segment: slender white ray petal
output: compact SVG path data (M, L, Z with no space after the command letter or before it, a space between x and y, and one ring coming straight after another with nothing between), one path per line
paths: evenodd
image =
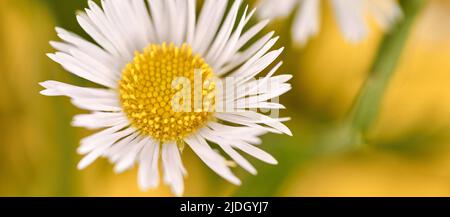
M363 1L359 0L332 0L332 2L337 21L346 39L352 42L357 42L363 39L368 33L367 24L365 20L364 13L364 6Z
M94 59L99 63L106 67L115 74L109 75L116 79L119 75L117 71L120 67L118 66L125 63L121 61L121 60L106 52L101 48L93 44L82 39L78 36L62 29L57 28L58 36L67 43L49 42L53 47L58 50L65 53L78 52L83 53L87 57ZM78 56L73 57L78 59Z
M239 109L285 109L286 107L278 103L262 102L252 102L252 100L242 99L236 102L236 108Z
M200 158L204 163L219 175L230 182L236 185L240 185L241 181L234 175L228 167L225 159L213 150L211 148L206 142L203 137L197 135L193 135L184 139L185 141Z
M284 133L292 137L292 133L288 127L282 123L283 119L278 118L274 118L258 113L254 111L238 111L236 112L228 113L228 115L236 115L241 117L244 121L256 123L261 124L265 124Z
M234 74L232 75L237 76L240 71L241 73L236 82L239 85L244 83L255 77L265 69L277 59L284 49L285 48L280 48L280 49L273 51L270 52L265 55L259 59L253 64L246 69L245 70L241 69Z
M81 148L78 152L83 152L87 151L89 145L89 149L93 148L93 150L91 151L80 161L78 165L78 169L83 169L90 165L93 162L99 157L103 155L106 150L117 141L126 136L132 133L132 129L128 129L111 135L102 139L101 141L97 141L90 144L82 144ZM85 148L87 150L82 150Z
M54 41L50 41L49 43L53 48L62 52L69 53L71 49L75 48L75 47L69 44L61 42Z
M237 127L229 126L214 122L210 122L209 124L208 122L208 127L219 134L223 137L228 138L237 138L255 145L261 144L262 140L258 137L268 132L267 130L250 127Z
M117 49L110 40L108 40L106 36L92 23L89 17L86 13L79 13L77 16L77 20L79 24L83 29L92 39L104 49L116 57L121 57L121 55Z
M166 0L167 4L169 18L171 27L170 40L172 42L177 46L181 46L186 36L186 30L187 22L186 24L187 19L186 19L188 11L187 10L187 4L186 0Z
M213 0L206 0L199 18L195 35L196 35L195 40L192 45L194 50L201 55L205 56L206 52L214 38L222 20L224 14L227 6L228 0L215 1Z
M155 28L157 39L156 43L160 43L164 42L164 39L167 38L169 25L168 24L168 19L164 16L166 11L165 8L165 0L147 0L149 6L152 19L153 23L153 26L155 26Z
M187 11L188 9L187 16L187 24L186 41L188 44L192 44L194 40L195 36L196 26L196 0L187 0Z
M90 99L72 99L72 104L73 104L79 108L87 110L96 111L105 111L118 112L122 110L121 106L119 104L118 100L114 99L104 99L100 100Z
M226 138L218 136L219 132L215 132L207 128L203 128L199 133L206 139L219 145L224 151L226 153L238 164L243 168L252 174L256 175L257 173L256 169L244 158L236 151L234 150L230 144L225 142Z
M96 148L96 149L85 156L83 158L78 164L77 167L79 170L83 170L84 169L94 162L97 158L101 156L103 153L111 144L105 143Z
M127 148L140 141L139 133L135 132L122 139L109 148L104 154L103 156L108 158L111 163L117 163L126 153Z
M278 86L269 87L270 91L265 92L267 93L262 93L258 95L251 96L243 98L240 98L235 101L236 104L242 104L246 102L253 103L265 102L271 99L278 97L292 89L291 85L289 84L282 84Z
M96 129L116 126L117 125L123 124L128 122L128 120L124 114L120 112L93 112L95 113L87 114L77 115L73 118L72 125L76 127L84 127L88 129Z
M115 6L120 1L109 1L101 0L103 11L98 7L97 13L96 17L91 16L88 9L86 12L96 26L104 35L115 47L119 52L124 59L130 60L132 59L134 50L131 42L133 34L127 34L127 33L121 18L120 17L122 13L117 13ZM97 21L101 20L98 18L103 18L104 22L100 23ZM92 3L90 6L92 7L96 3Z
M77 76L98 84L112 88L116 88L116 84L113 77L107 77L103 75L94 72L93 69L76 59L72 56L68 54L60 52L56 52L55 54L47 54L47 56L56 62L60 64L63 68Z
M292 30L292 34L295 41L301 45L305 45L310 38L318 34L320 25L320 18L319 13L320 7L320 1L316 0L300 0L300 6L299 11L296 16L294 22Z
M149 140L145 145L139 156L139 161L138 182L141 189L145 191L151 188L156 188L159 183L159 172L158 168L159 154L159 144L155 141Z
M97 45L90 42L84 39L80 36L72 32L71 32L59 27L56 27L55 30L57 33L58 37L64 41L68 44L78 48L90 54L96 54L92 56L95 56L104 61L107 61L113 63L115 59L114 60L115 57Z
M155 29L153 25L145 3L145 0L135 0L133 1L132 2L132 6L134 10L136 16L136 20L137 22L135 26L140 33L143 37L144 38L143 42L147 43L151 41L156 41ZM141 28L143 27L148 27L146 28ZM145 46L147 45L142 45Z
M237 44L234 49L233 52L234 53L238 51L260 32L265 27L266 27L270 20L266 19L261 21L252 27L248 30L238 39ZM268 34L272 35L269 37L272 37L274 32L272 32ZM249 21L250 15L249 18L247 18Z
M294 10L294 9L298 2L298 0L275 0L277 1L271 0L261 0L258 6L259 10L259 13L260 17L265 18L269 18L271 19L279 17L285 17L289 15L292 10Z
M151 139L148 137L140 137L141 141L130 146L127 152L127 154L118 161L117 162L113 170L117 173L121 173L133 167L138 158L138 156L141 151L145 146L146 144L150 142Z
M215 116L220 119L226 121L247 126L252 127L257 127L254 125L263 124L264 124L272 128L271 132L275 132L273 130L275 130L281 132L290 136L292 136L292 132L290 131L288 127L287 127L278 120L269 117L252 111L241 111L243 112L225 113L217 113Z
M74 105L80 108L95 111L121 111L122 109L119 105L118 96L112 91L103 89L95 88L88 88L75 86L55 81L46 81L39 84L47 89L41 91L41 94L48 96L67 96L71 98Z
M236 97L231 100L234 100L241 99L241 98L249 96L265 94L269 94L273 95L275 94L271 94L271 91L277 91L277 92L281 91L285 89L289 90L291 87L291 85L287 83L292 77L291 75L278 75L280 76L275 76L268 78L267 77L261 80L256 80L248 82L244 85L238 87L237 93Z
M249 144L245 142L239 141L234 141L232 144L232 146L237 148L256 158L269 164L278 164L278 161L272 156L271 155L255 146Z
M215 57L212 61L216 62L215 67L216 65L216 69L221 68L222 68L225 63L231 58L229 57L236 55L237 51L243 47L239 47L239 42L242 32L243 31L246 24L248 23L255 12L255 10L252 10L247 16L248 5L245 10L239 23L233 33L228 40L225 45L220 51L216 52L216 56ZM250 33L254 33L256 31L261 31L256 28L252 27L249 31L253 31ZM256 27L262 26L263 23L259 23Z
M93 150L100 144L106 144L106 143L110 144L108 147L112 145L117 141L133 133L135 130L128 128L124 130L120 131L122 129L127 126L125 125L127 124L121 124L123 125L119 125L109 128L108 128L98 133L92 135L85 138L80 141L80 146L77 150L79 154L85 154L92 151Z
M133 1L125 0L118 0L116 1L111 1L113 8L112 7L113 12L117 18L118 22L115 24L121 26L123 38L126 38L128 47L132 51L139 50L143 47L145 47L148 43L144 29L151 29L149 28L143 28L139 24L142 22L138 16L138 12L134 10L133 2L142 2L142 0L131 0ZM142 10L146 10L145 6Z
M243 52L237 53L220 69L217 72L218 75L223 75L230 72L233 69L249 60L250 58L255 56L255 54L259 51L268 43L272 43L274 41L269 41L271 40L274 33L275 32L270 32L253 44L247 49ZM263 54L264 51L259 52ZM274 42L272 45L273 46Z
M183 176L186 172L182 163L179 151L177 145L173 141L169 143L163 144L162 153L162 157L163 165L165 173L164 172L164 177L166 184L170 185L173 193L178 196L182 195L184 191L184 185Z
M240 5L242 2L242 0L235 0L230 11L229 11L227 16L224 21L217 35L217 36L212 44L205 57L205 59L209 62L216 62L214 61L221 52L226 45L227 42L232 32L237 18ZM213 64L213 68L217 68L218 66ZM244 15L246 12L245 10Z
M285 82L274 82L273 77L274 79L273 74L280 68L283 63L282 61L275 66L269 72L262 80L258 80L247 82L246 84L238 86L237 94L235 99L230 99L234 101L234 100L239 99L246 96L254 95L262 93L266 93L267 91L268 90L274 87L279 87Z
M47 96L67 96L74 99L79 98L97 98L95 97L102 98L113 99L117 98L117 94L110 90L98 88L92 88L80 87L60 82L54 81L49 80L44 82L39 83L42 87L47 88L40 93Z
M262 130L273 133L279 134L283 134L284 133L280 131L271 127L268 127L264 126L251 122L247 120L243 120L239 117L237 117L234 115L230 115L227 113L216 113L215 116L218 119L231 123L249 127L257 129Z
M249 135L249 132L252 136L253 134L259 136L264 134L268 132L260 129L256 129L251 127L231 126L226 125L216 122L209 122L208 125L211 129L225 133L233 133L242 134L242 132L245 132L246 135Z
M95 73L104 78L110 80L117 83L118 82L120 78L116 72L117 70L118 69L113 66L107 66L103 63L92 56L89 55L80 50L75 48L71 48L67 53L73 56L74 58L79 60L79 61L84 63L86 68L90 71Z
M271 54L266 55L268 51L272 48L274 44L278 41L279 37L275 37L264 44L265 45L254 54L238 69L232 73L231 72L231 76L238 78L244 75L245 74L249 74L248 72L251 67L260 66L254 63L260 63L263 61L261 60L265 55L266 57L264 60L267 65L267 59L271 59L268 57L273 57L275 56L272 61L284 50L282 49L275 51L268 52ZM245 79L240 79L243 80Z
M403 12L402 12L401 8L395 0L364 0L366 6L365 6L367 11L373 15L375 19L383 30L385 31L389 31L403 16Z

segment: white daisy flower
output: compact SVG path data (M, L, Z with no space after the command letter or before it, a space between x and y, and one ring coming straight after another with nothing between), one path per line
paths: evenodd
M182 195L184 191L184 177L188 174L181 160L181 151L186 143L205 164L223 178L238 186L241 182L229 169L235 163L255 175L257 170L237 151L243 152L270 164L278 164L274 157L255 146L261 143L259 136L269 132L291 134L290 130L282 123L287 118L273 118L250 109L282 109L283 105L268 101L290 91L290 75L273 76L282 63L274 64L283 49L271 50L278 38L272 32L251 43L250 42L266 25L269 21L262 21L251 27L245 28L254 12L241 8L242 0L234 0L228 10L228 0L206 0L197 17L196 0L103 0L100 7L91 0L86 11L77 15L78 22L95 43L89 41L61 28L55 28L63 42L50 42L58 52L47 56L75 75L102 86L101 88L79 87L55 81L47 81L40 84L46 88L41 93L48 96L69 96L74 105L91 113L74 116L73 126L102 130L82 140L78 152L86 156L79 163L78 168L83 169L100 157L105 157L115 164L115 171L120 173L139 163L138 182L143 191L159 186L159 161L161 157L165 183L170 186L174 194ZM180 76L193 83L196 70L202 73L200 97L215 96L212 101L203 102L203 110L174 111L172 100L181 86L173 86L173 81ZM235 78L233 85L240 87L236 94L226 97L216 96L216 88L219 81L225 80L225 76ZM216 110L215 105L235 103L238 109L231 111ZM213 143L233 160L228 160L211 147ZM251 79L262 73L266 68L269 72L259 82ZM277 88L264 88L268 86Z
M388 31L402 16L402 12L400 7L396 0L330 0L339 26L345 38L352 43L358 42L365 38L369 32L366 20L368 15L373 16L377 22L384 31ZM258 13L261 18L270 18L287 17L293 10L298 10L293 22L292 33L293 40L297 43L303 46L308 42L310 38L317 35L320 29L320 14L321 4L320 0L260 0Z

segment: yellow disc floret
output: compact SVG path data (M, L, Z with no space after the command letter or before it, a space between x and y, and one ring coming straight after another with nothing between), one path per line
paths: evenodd
M123 70L121 79L119 83L120 100L124 111L130 121L132 126L139 130L141 134L150 136L162 142L171 141L178 141L204 126L211 117L214 102L205 102L205 98L211 98L215 90L215 84L209 80L214 76L212 68L199 56L192 53L192 49L185 44L180 47L164 44L160 45L151 44L140 53L136 52L134 60L128 64ZM182 110L174 108L173 100L181 91L182 88L184 94L191 94L188 96L184 95L184 101L180 103L185 109ZM188 84L185 83L174 86L174 81L182 77ZM201 75L201 83L199 87L194 84L198 84L196 75ZM201 97L202 104L193 101L197 100L196 93ZM197 91L195 88L201 88Z

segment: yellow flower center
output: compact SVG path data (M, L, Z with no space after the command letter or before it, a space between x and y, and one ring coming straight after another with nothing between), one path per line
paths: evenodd
M120 98L123 109L132 125L139 130L141 134L150 136L162 142L171 141L178 141L204 126L211 119L214 106L215 83L210 81L214 75L212 68L198 55L194 55L191 48L185 44L178 48L172 44L168 45L164 44L160 45L151 44L141 52L136 52L133 61L128 64L123 71L119 86ZM178 103L183 109L176 107ZM178 84L177 81L185 81Z

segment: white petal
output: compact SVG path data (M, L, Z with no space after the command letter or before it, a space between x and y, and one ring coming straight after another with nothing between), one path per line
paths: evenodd
M125 27L124 28L125 24L121 18L121 14L125 14L123 9L122 13L117 13L116 8L122 0L116 1L106 0L102 0L101 2L103 10L93 2L89 4L91 9L92 10L86 10L86 12L89 17L91 21L95 26L112 44L118 52L120 56L128 60L132 59L134 50L132 44L132 34L127 34Z
M132 145L126 150L126 154L117 162L113 170L117 173L121 173L129 169L134 166L135 163L138 159L139 154L143 148L150 140L150 138L146 137L141 137L139 142Z
M215 132L220 133L221 136L225 138L233 138L248 142L255 145L261 144L262 140L258 137L265 134L269 131L259 128L247 127L243 126L239 127L229 126L215 122L210 122L209 124L208 122L208 127Z
M136 0L132 1L132 6L134 10L136 16L136 20L137 22L135 26L140 33L147 43L151 41L156 41L156 39L155 30L148 12L147 7L145 3L145 0ZM144 28L141 27L146 27Z
M249 136L253 137L254 136L260 136L266 134L268 131L260 129L256 129L251 127L239 126L230 126L223 124L215 122L210 122L206 125L212 129L212 130L220 132L224 134L236 135L240 135L244 137Z
M384 31L389 31L393 25L394 25L403 17L403 13L397 1L393 0L365 0L367 11L373 15L378 23Z
M112 99L72 99L72 103L79 108L87 110L96 111L106 111L117 112L122 111L122 109L117 99Z
M185 141L203 162L214 171L225 179L232 183L236 185L240 185L241 181L234 175L228 167L225 159L213 150L211 148L203 138L197 135L193 135L185 139Z
M237 148L258 159L267 163L272 164L278 164L278 163L275 158L266 152L254 146L244 142L238 141L234 141L236 142L232 143L232 146Z
M177 46L181 46L184 42L186 34L186 28L187 24L186 21L188 10L188 6L186 0L166 0L167 4L169 20L170 20L170 31L171 29L170 38L170 42L174 43Z
M106 151L110 144L106 143L103 144L95 149L95 150L91 152L87 155L78 163L77 168L80 170L82 170L89 166L91 164Z
M237 79L236 83L238 84L242 84L250 80L259 74L277 59L284 49L285 48L282 48L277 50L268 53L256 61L251 65L247 68L243 69L240 69L234 74L231 76L238 76Z
M235 56L242 47L241 43L246 43L249 41L245 41L251 34L255 34L261 30L268 22L263 21L250 28L245 34L241 36L245 26L246 26L255 12L255 10L253 10L247 15L248 6L247 6L242 16L242 17L233 33L221 51L216 52L216 54L213 61L214 61L215 68L216 70L221 68L228 62L231 57ZM251 36L252 37L255 35Z
M273 19L271 18L285 17L289 15L294 9L298 1L296 0L260 0L259 2L258 9L259 7L258 13L260 17L264 18L268 18Z
M213 131L207 128L203 128L199 133L208 140L217 144L238 164L243 168L252 174L256 175L257 172L255 168L244 158L237 152L234 150L230 144L226 142L226 139L217 135L219 131Z
M295 41L301 45L305 45L310 38L318 34L320 26L320 1L316 0L300 0L300 8L295 18L292 30L293 37Z
M266 19L261 21L247 30L238 40L236 45L233 51L233 53L238 51L259 33L265 27L266 27L270 20ZM270 35L269 39L265 40L267 41L272 37L274 32L271 32ZM249 20L250 16L245 19Z
M89 154L88 154L79 162L78 167L80 170L85 168L93 162L99 157L103 155L109 147L122 138L132 133L132 129L128 129L108 136L103 137L101 140L92 141L92 143L82 145L79 150L80 153L86 152L86 154L89 150Z
M279 120L270 118L270 117L250 111L241 111L243 112L225 113L215 113L215 117L225 121L242 125L251 127L255 127L260 129L264 129L274 133L281 132L288 135L292 136L292 132L283 124ZM267 128L257 124L265 124L271 128Z
M278 81L274 79L277 77L272 77L275 72L280 68L283 63L284 62L279 62L275 67L271 69L267 75L261 80L256 80L245 83L247 84L239 85L238 87L236 97L235 99L229 99L230 100L240 99L241 98L246 96L255 95L263 93L267 93L268 89L272 90L271 87L280 87L285 82L289 81L289 79L285 81L279 82Z
M108 158L111 163L116 163L126 155L129 148L130 147L139 142L142 138L140 137L138 132L135 132L117 142L111 147L108 150L103 156Z
M156 35L158 39L157 41L158 43L167 42L168 37L169 33L168 34L169 28L169 19L166 14L167 14L167 11L165 7L166 5L165 0L147 0L150 9L150 13L152 18L153 24L155 27Z
M228 60L226 65L222 66L222 68L218 70L217 74L220 75L227 74L233 69L249 60L253 57L253 59L259 58L260 57L271 48L269 47L263 47L269 43L273 46L278 38L271 39L274 33L275 32L270 32L254 43L248 48L245 50L239 53L237 53ZM262 48L266 48L263 51Z
M96 129L110 127L123 124L128 122L128 121L124 114L120 112L115 113L111 112L96 112L91 114L87 114L77 115L73 118L72 125L78 127L84 127L88 129Z
M162 145L162 158L164 170L164 177L166 184L169 184L173 193L178 196L182 195L184 191L184 186L183 175L185 172L184 166L183 166L178 148L175 142L167 143Z
M41 94L48 96L67 96L71 98L74 105L78 106L79 108L96 111L122 111L117 94L113 91L105 89L95 88L88 88L75 86L55 81L46 81L39 84L47 89L41 91Z
M138 174L139 185L142 190L147 190L151 188L156 188L159 183L159 172L158 168L159 154L159 144L151 139L144 147L140 154L140 159L139 157L140 162Z
M47 56L56 62L60 64L63 68L77 76L103 86L111 88L115 88L117 85L113 76L108 77L104 75L97 73L89 66L79 60L68 54L61 52L57 52L53 54L47 54Z
M188 44L192 44L194 40L196 28L196 0L187 0L187 11L188 9L187 16L187 24L186 41Z
M90 88L80 87L56 81L49 81L41 82L40 85L47 89L40 93L47 96L67 96L71 98L89 98L93 97L102 98L116 98L117 94L112 91L106 89L94 88Z
M332 3L337 20L342 32L347 40L354 43L362 40L366 36L368 32L367 25L365 21L364 12L363 1L359 0L332 0Z
M192 47L195 52L205 56L206 52L214 38L222 20L224 14L227 6L228 0L215 1L213 0L206 0L204 4L198 19L194 41Z
M65 48L61 49L56 47L54 48L67 53L71 52L69 48L73 49L76 48L92 57L94 57L100 61L110 66L114 66L117 70L117 67L124 64L121 59L108 52L96 45L88 41L73 33L58 27L56 27L57 34L61 39L67 43ZM56 43L50 43L53 45ZM68 44L71 47L67 47Z
M85 154L91 151L97 147L100 144L108 142L111 142L111 145L116 141L131 134L134 130L130 129L132 128L127 128L126 130L119 132L121 130L127 126L127 124L121 124L123 125L119 125L112 127L108 128L99 132L84 138L80 142L80 147L76 150L81 154Z
M231 74L231 76L238 78L245 75L245 74L249 74L250 69L257 67L257 66L260 67L264 64L268 64L266 63L271 60L268 59L271 58L275 57L272 61L282 52L283 48L280 49L276 51L272 51L268 53L267 53L277 41L280 37L275 37L264 44L264 46L258 50L256 50L257 52L248 59L240 68ZM265 58L262 60L260 59ZM240 79L243 80L245 79Z
M212 66L213 68L217 68L217 62L216 60L217 56L221 54L226 44L230 37L234 27L242 0L237 0L233 3L232 7L228 13L228 14L218 33L206 55L205 58ZM245 11L244 14L246 13Z
M103 48L111 54L116 57L121 57L120 53L110 40L108 40L106 36L100 31L90 19L86 13L81 13L77 16L77 20L79 24L83 29L86 33L90 35L92 39L93 39Z

